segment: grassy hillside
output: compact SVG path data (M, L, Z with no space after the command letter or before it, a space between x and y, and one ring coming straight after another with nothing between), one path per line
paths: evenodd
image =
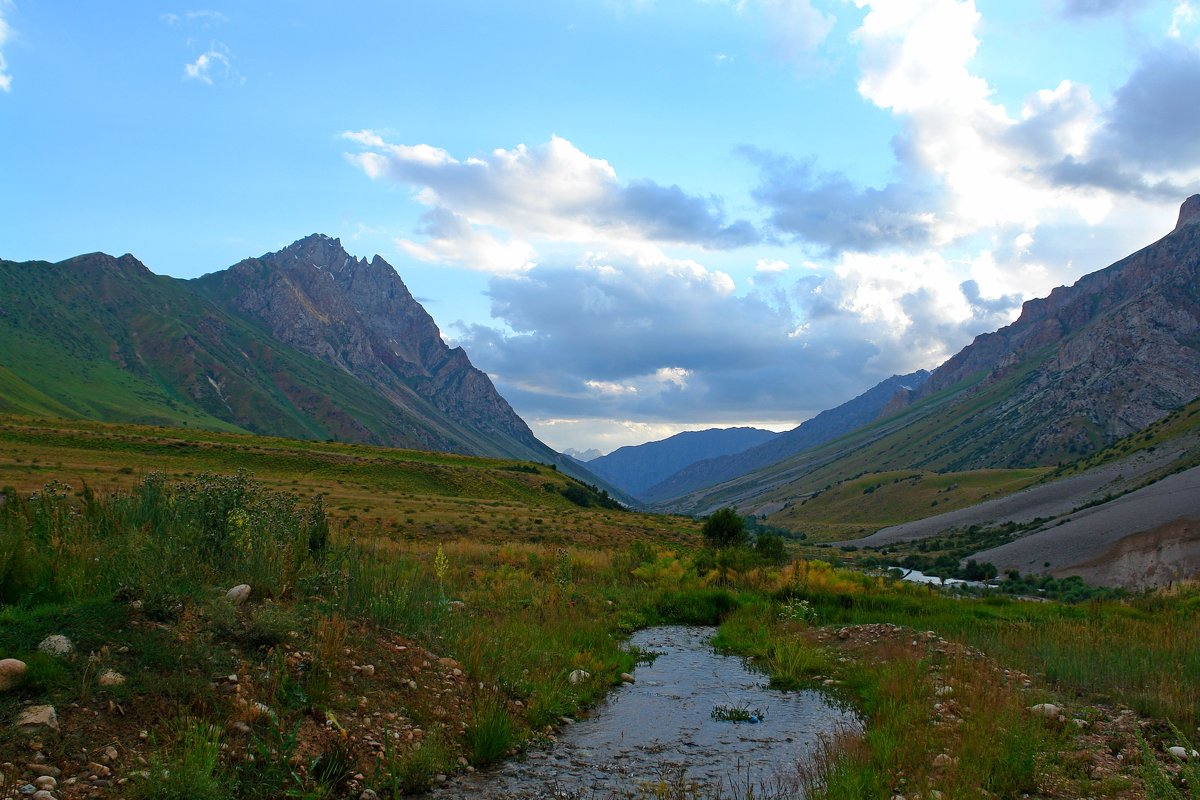
M551 542L579 538L594 541L624 541L639 534L680 538L697 529L697 523L679 518L661 518L606 508L605 499L574 479L542 464L331 442L317 442L192 429L0 416L0 485L31 493L52 480L100 490L132 487L153 471L181 480L203 472L229 473L246 469L267 487L291 490L306 498L322 494L331 517L392 538L467 536L477 540L516 539Z

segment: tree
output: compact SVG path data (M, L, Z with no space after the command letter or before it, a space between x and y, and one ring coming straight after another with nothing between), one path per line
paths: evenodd
M745 544L748 539L743 520L733 508L726 507L718 510L706 519L702 529L702 534L707 545L718 549L739 546Z
M788 560L783 540L779 535L768 532L758 533L755 543L755 553L766 562L772 564L781 564Z

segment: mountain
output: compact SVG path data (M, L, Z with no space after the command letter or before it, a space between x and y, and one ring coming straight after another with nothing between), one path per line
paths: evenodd
M582 463L587 463L604 455L598 449L592 448L582 451L573 448L569 448L561 452L562 454Z
M851 400L833 409L824 411L794 429L774 436L755 446L728 454L696 461L667 476L638 495L647 502L668 502L672 498L752 472L835 438L867 423L879 416L889 404L896 402L897 396L905 396L924 384L929 375L927 371L921 370L908 375L891 377Z
M889 404L890 414L841 437L767 467L659 504L668 510L704 513L725 503L776 516L798 500L858 474L914 468L942 472L1049 465L1076 460L1158 420L1200 395L1200 195L1187 199L1173 231L1151 245L1044 298L1026 302L1017 321L993 333L984 334L937 369L906 402Z
M377 255L370 262L350 256L336 239L314 234L277 252L245 260L225 270L196 279L192 285L210 301L274 338L357 379L397 408L424 419L424 425L409 425L408 435L418 438L425 449L556 462L555 454L540 442L497 392L486 375L472 366L464 350L446 346L434 321L409 292L393 268Z
M640 497L644 490L692 463L700 460L738 452L772 439L778 435L774 432L748 427L713 429L680 433L663 440L619 448L611 453L588 462L588 469L636 497Z
M583 468L541 443L461 349L447 347L433 321L388 264L377 256L370 262L350 257L337 240L315 234L281 250L189 282L156 275L131 255L88 254L57 263L0 261L0 412L204 428L319 440L326 439L551 463L590 483L602 483Z

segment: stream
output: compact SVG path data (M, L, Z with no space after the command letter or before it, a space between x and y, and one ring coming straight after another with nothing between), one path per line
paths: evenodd
M553 746L533 748L522 757L487 771L457 776L436 793L436 798L622 798L639 796L644 788L665 782L674 787L682 782L702 788L706 794L743 798L751 788L755 796L800 796L794 785L795 766L815 747L819 735L859 726L854 714L834 707L817 691L786 692L768 689L766 676L747 669L742 658L718 653L709 645L716 628L667 626L640 631L631 638L631 646L660 655L651 663L638 666L635 683L615 689L584 718L561 729ZM764 712L759 723L713 720L712 713L717 706Z

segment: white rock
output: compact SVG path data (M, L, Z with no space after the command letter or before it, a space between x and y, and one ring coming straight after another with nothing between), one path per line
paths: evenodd
M7 691L14 688L20 684L23 679L26 672L26 663L17 659L8 658L0 661L0 692Z
M936 687L935 693L937 696L942 697L952 695L954 691L953 686L949 685L944 685Z
M125 676L115 670L107 669L100 674L98 681L99 685L107 687L113 687L123 685L126 681Z
M59 725L54 707L47 705L37 705L28 707L19 714L14 725L23 733L35 734L47 729L55 732L59 732Z
M590 673L582 669L576 669L569 674L569 682L572 684L577 684L591 677Z
M35 779L34 784L35 787L40 790L52 791L57 788L57 780L51 776L41 776Z
M74 650L74 645L66 636L59 634L54 634L47 637L40 642L38 646L38 650L43 653L53 656L65 656L71 654Z
M225 595L226 599L235 605L241 606L249 599L251 592L251 587L247 584L240 584L228 590Z
M632 674L628 673L621 673L620 680L624 683L631 684L635 683L635 678Z
M1033 713L1049 719L1058 719L1064 710L1052 703L1041 703L1033 706L1028 709Z
M1200 757L1200 753L1195 750L1188 751L1187 749L1181 746L1174 746L1167 748L1167 752L1174 757L1181 760L1188 760L1191 758L1195 758Z

